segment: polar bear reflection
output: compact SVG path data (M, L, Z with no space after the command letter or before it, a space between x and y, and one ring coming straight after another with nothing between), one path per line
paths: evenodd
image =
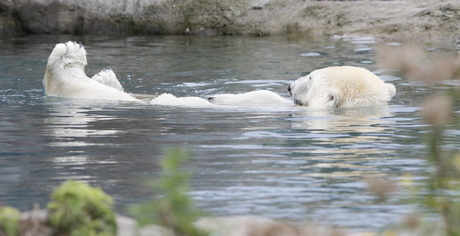
M380 173L386 168L375 168L383 163L401 163L393 160L400 160L402 156L395 154L398 150L395 146L394 141L393 128L395 121L391 119L393 115L388 106L380 106L356 108L322 109L314 109L299 107L291 113L291 124L290 128L296 133L305 132L305 138L288 141L293 146L298 145L304 149L296 150L297 155L301 156L303 154L310 164L309 168L315 171L304 171L302 176L308 176L318 178L340 178L340 181L346 181L346 178L355 178L360 179L365 175L370 175Z
M94 137L107 137L114 136L121 131L114 129L95 129L89 124L93 122L112 120L117 118L111 116L92 114L90 113L91 109L89 108L82 108L67 104L55 104L49 109L50 115L44 121L49 127L47 134L52 137L54 141L49 143L49 146L64 146L68 147L73 146L83 146L98 145L95 143L89 143L82 138L93 136ZM90 106L91 105L82 103L82 105L86 105ZM49 99L52 101L55 99Z
M306 133L317 134L315 141L311 145L318 145L322 148L311 150L312 154L316 152L321 153L327 152L333 157L335 152L338 158L344 158L343 154L348 153L352 153L354 158L362 154L364 158L370 158L378 156L382 154L382 152L391 153L395 151L394 149L387 149L377 148L380 144L385 145L385 143L394 143L386 134L390 126L395 122L390 119L393 115L389 110L388 106L384 105L382 106L356 108L322 109L299 108L292 112L291 128L298 130L305 130ZM320 144L323 143L328 145Z

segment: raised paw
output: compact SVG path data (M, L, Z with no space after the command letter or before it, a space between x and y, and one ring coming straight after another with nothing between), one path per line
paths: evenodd
M99 72L100 73L95 74L91 79L98 81L98 82L110 87L114 88L120 91L124 91L123 87L122 86L116 77L115 73L108 67L103 69Z
M87 62L86 56L86 52L82 44L70 41L66 43L57 44L50 55L48 60L48 64L55 66L53 68L61 67L59 68L67 68L78 67L83 68L86 66Z

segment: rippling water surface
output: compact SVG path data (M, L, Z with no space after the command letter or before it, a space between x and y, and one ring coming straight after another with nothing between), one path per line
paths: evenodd
M109 37L32 36L17 38L0 38L0 202L25 210L36 201L43 206L49 201L49 193L64 180L75 179L84 181L101 188L115 198L117 210L123 214L128 205L148 199L150 192L139 186L139 178L156 177L159 172L158 161L165 147L185 146L193 152L186 167L193 175L191 195L204 210L216 216L251 215L289 220L299 223L309 220L346 227L353 231L376 230L396 222L413 210L412 206L401 203L401 195L396 195L383 203L367 192L364 177L370 175L397 181L405 174L423 178L427 171L422 133L427 129L419 117L420 103L430 91L428 87L385 74L376 66L374 51L375 43L371 40L337 40L282 37L255 38L243 37L191 37L185 36L163 37L158 36L113 38ZM397 87L397 94L388 106L350 109L311 109L293 106L224 107L204 108L165 107L121 102L84 101L45 97L42 82L47 58L55 44L70 40L83 42L88 53L87 74L91 75L108 66L112 68L128 92L139 94L157 94L168 92L178 96L195 96L204 97L221 93L239 93L266 88L287 97L287 85L297 78L319 68L334 65L352 65L366 67ZM447 142L450 148L458 149L460 145L455 141L459 131L449 130Z

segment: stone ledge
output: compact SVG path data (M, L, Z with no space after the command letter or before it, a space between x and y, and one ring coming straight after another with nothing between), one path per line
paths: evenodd
M173 35L193 34L198 35L246 35L257 36L291 34L301 34L318 36L351 35L372 36L381 40L396 41L434 42L439 41L452 41L458 37L460 16L460 2L456 1L421 0L407 1L402 0L390 1L317 1L277 0L157 0L153 1L97 0L0 0L0 35L43 34L73 34L118 35L152 34Z

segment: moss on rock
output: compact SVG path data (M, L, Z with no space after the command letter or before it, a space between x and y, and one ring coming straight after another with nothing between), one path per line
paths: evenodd
M1 207L0 205L0 234L1 236L3 231L8 236L16 236L18 231L20 218L20 213L17 209L7 206Z
M91 236L116 235L117 228L115 220L115 214L112 209L113 199L98 188L94 188L86 184L74 181L67 181L58 188L52 195L52 202L48 203L49 215L48 222L53 228L57 234L72 235L78 236L83 235Z

